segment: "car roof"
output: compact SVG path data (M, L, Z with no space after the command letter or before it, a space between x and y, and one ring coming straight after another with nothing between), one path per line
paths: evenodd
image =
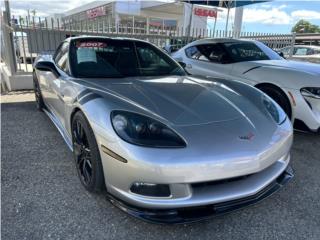
M90 39L104 39L121 40L133 41L137 42L135 41L144 42L148 42L140 39L139 39L123 37L113 37L99 36L83 35L79 35L81 36L76 36L67 38L65 41L69 41L69 42L73 40Z
M294 45L294 47L300 47L309 48L316 49L320 49L320 46L308 45Z
M256 40L246 39L242 39L224 38L205 38L203 39L197 40L187 45L190 46L201 44L221 43L233 43L250 42L256 42Z

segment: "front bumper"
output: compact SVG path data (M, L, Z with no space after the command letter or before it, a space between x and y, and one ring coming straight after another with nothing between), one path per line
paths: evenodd
M295 90L289 89L288 92L290 92L292 95L296 104L294 108L293 117L293 119L297 120L297 124L299 121L303 122L306 126L307 128L313 132L320 132L320 99L316 99L311 97L303 96L300 91L301 90Z
M133 216L146 221L155 223L168 224L189 223L208 219L212 217L234 211L250 205L252 205L260 201L273 194L288 182L293 176L293 171L289 165L278 177L257 193L253 195L246 197L229 201L218 203L201 206L190 207L170 209L153 209L139 208L126 203L118 198L115 197L110 194L107 196L110 202L122 210Z

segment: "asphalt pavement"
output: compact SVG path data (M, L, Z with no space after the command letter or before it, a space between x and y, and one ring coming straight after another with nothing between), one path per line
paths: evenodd
M118 209L108 202L103 194L97 195L86 192L78 179L72 155L59 133L46 115L36 110L33 95L27 92L17 92L2 96L1 115L1 237L6 240L25 239L115 239L119 240L126 239L202 239L233 239L291 239L320 239L320 135L316 135L296 132L292 152L292 166L295 172L295 177L287 186L269 198L254 206L226 215L217 217L205 222L181 225L158 225L146 223L131 217Z

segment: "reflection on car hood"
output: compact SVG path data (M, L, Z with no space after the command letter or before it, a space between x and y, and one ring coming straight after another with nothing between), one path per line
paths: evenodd
M319 64L310 63L302 62L287 60L262 60L260 61L255 61L239 63L248 66L247 70L251 68L251 67L262 66L272 66L285 68L290 69L298 70L312 74L320 75L320 68Z
M97 79L83 80L82 84L92 89L96 88L100 95L109 94L115 95L122 100L133 104L149 111L167 120L175 125L181 125L204 124L215 122L228 121L243 118L249 120L248 113L261 113L257 106L245 96L244 96L223 84L202 79L180 76L172 76L170 77L136 78L129 78L110 80Z

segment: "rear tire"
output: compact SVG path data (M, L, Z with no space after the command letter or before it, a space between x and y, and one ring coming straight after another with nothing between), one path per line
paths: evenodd
M81 111L77 111L72 120L72 130L73 152L74 157L79 178L83 186L90 192L100 192L104 190L105 186L103 170L99 149L92 129L89 123L84 115Z
M265 85L267 86L263 86L259 87L258 88L270 97L276 102L278 103L281 108L282 108L289 118L290 120L292 115L291 105L289 100L285 94L283 93L281 89L279 89L276 87Z
M33 72L33 83L35 95L36 104L37 108L40 111L44 111L42 110L46 107L45 106L42 96L41 91L40 89L38 80L35 72Z

